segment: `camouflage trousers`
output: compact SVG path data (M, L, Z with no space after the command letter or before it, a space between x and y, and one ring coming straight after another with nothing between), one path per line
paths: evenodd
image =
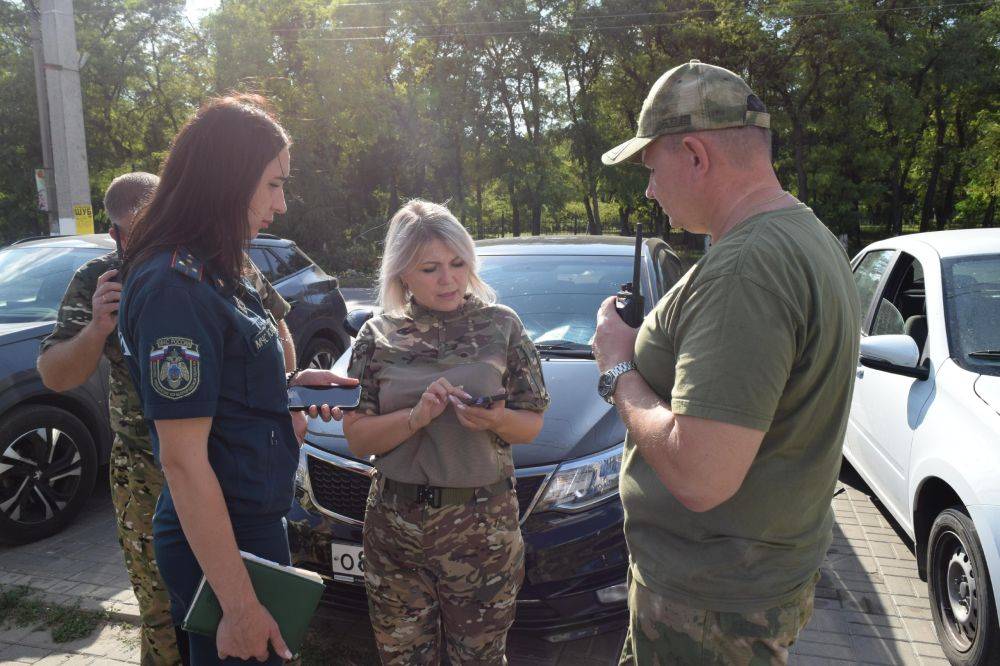
M733 666L761 666L788 663L789 649L812 615L815 581L808 585L794 600L781 606L753 613L719 612L693 608L668 600L631 579L628 603L630 614L629 626L619 666L655 666L701 664Z
M506 635L514 619L516 597L524 577L524 545L518 523L518 504L513 490L478 502L434 508L421 504L381 497L380 483L372 483L363 532L366 583L371 621L383 665L440 664L444 658L449 664L506 665Z
M130 580L139 605L141 620L141 664L145 666L181 664L181 658L177 645L174 625L171 617L169 596L156 565L153 547L152 518L163 482L162 473L153 460L153 455L128 446L116 434L111 453L111 488L119 539Z

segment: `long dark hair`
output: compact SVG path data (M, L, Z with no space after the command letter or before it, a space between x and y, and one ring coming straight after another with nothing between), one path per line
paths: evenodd
M135 222L126 249L125 274L157 252L183 246L203 262L210 273L231 285L236 285L243 270L249 231L248 209L264 169L290 142L289 136L269 110L267 101L259 95L233 94L207 101L174 138L154 196Z

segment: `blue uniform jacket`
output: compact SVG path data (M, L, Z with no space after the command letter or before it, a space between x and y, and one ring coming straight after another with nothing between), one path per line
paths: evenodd
M243 290L229 290L204 270L203 264L180 247L173 252L162 252L132 270L125 281L119 315L119 331L127 365L141 398L143 414L150 426L155 457L159 460L159 443L154 420L213 417L208 443L208 458L221 486L230 515L267 519L283 516L290 508L293 495L293 478L298 459L298 445L287 408L283 353L273 319L265 311L257 293L248 282ZM166 484L157 511L157 520L176 516Z

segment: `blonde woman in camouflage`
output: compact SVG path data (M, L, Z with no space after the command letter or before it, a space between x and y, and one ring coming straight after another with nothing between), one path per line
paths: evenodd
M472 238L444 206L414 199L397 212L390 222L381 269L379 302L384 311L363 326L354 346L348 375L360 379L363 394L358 411L345 415L344 428L351 451L360 458L374 457L376 475L368 501L364 530L365 572L371 619L383 664L438 664L445 656L451 664L505 664L506 634L514 619L515 599L524 574L524 545L519 528L510 445L531 442L543 426L542 414L549 402L537 353L513 310L495 303L495 292L479 278ZM486 408L468 405L473 398L502 396Z

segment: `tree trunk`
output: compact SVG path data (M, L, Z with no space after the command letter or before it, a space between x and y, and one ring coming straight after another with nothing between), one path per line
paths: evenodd
M541 233L541 227L542 203L537 200L532 205L531 232L532 236L539 236Z
M632 210L631 206L623 205L619 204L618 210L619 216L619 228L621 236L632 236L634 232L630 225L629 220Z
M594 228L594 216L589 195L585 194L583 198L583 201L587 216L588 223L587 226L588 232ZM576 233L576 224L574 220L574 233Z
M985 228L994 227L994 220L997 198L994 194L990 199L982 220L981 226Z
M482 185L479 179L477 177L476 188L476 207L477 211L476 216L476 233L477 239L483 239L483 233L482 194Z
M935 107L934 112L936 128L936 135L934 152L931 168L926 187L920 221L920 232L930 231L931 218L934 212L934 204L937 191L937 185L945 151L944 142L946 130L946 124L941 110L942 100L940 90L935 98Z
M603 232L603 226L601 220L599 206L599 201L596 188L596 180L591 176L588 181L589 185L589 196L592 201L593 213L591 224L590 233L594 235L601 235Z

